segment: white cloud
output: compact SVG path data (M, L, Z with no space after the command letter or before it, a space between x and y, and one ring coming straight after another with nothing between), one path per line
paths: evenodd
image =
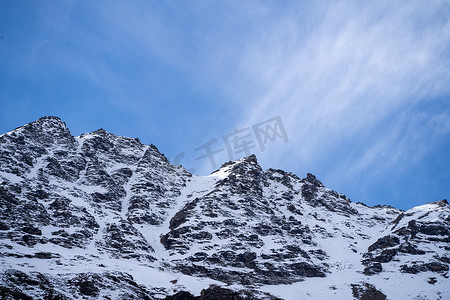
M418 131L423 122L413 122L412 128L406 127L420 105L449 94L450 90L450 48L450 16L447 1L417 1L413 2L395 1L383 1L374 3L345 1L310 7L300 7L295 4L284 9L276 19L269 9L260 16L262 25L249 36L242 53L232 52L223 61L228 62L238 59L239 63L233 65L235 71L224 84L229 89L234 91L233 96L241 100L250 117L239 125L244 127L276 115L281 115L290 136L290 144L282 147L273 147L261 155L269 165L321 164L323 160L335 159L341 145L348 142L361 149L352 155L362 156L354 170L373 168L385 159L384 153L393 153L392 164L413 160L427 152L427 145L420 145L421 135L446 134L431 126ZM389 120L396 129L385 138L376 132ZM365 146L357 142L368 132L373 132L373 138ZM425 116L429 123L435 116L431 114ZM309 10L315 15L307 15Z
M420 107L450 93L450 9L447 1L381 1L371 2L349 1L307 2L284 2L208 3L200 1L179 7L170 3L160 6L141 2L137 5L115 1L97 10L98 18L91 21L93 29L74 32L74 40L86 42L94 53L106 53L119 60L130 61L142 68L144 72L112 68L108 61L88 56L74 57L62 56L61 61L89 78L96 84L121 99L142 98L146 91L144 82L137 85L155 60L182 75L193 89L212 89L224 95L209 100L214 103L227 96L236 114L244 117L241 122L213 131L210 126L205 126L204 136L198 139L199 145L214 137L218 139L237 128L244 128L278 115L282 117L290 139L289 144L273 143L264 153L257 153L264 165L295 170L329 164L329 177L346 168L352 159L352 166L346 178L339 176L342 181L368 169L376 169L380 162L394 170L399 164L420 159L429 149L429 144L419 144L430 135L435 140L449 132L437 126L422 126L437 120L448 120L448 112L423 114L419 121L409 122L421 112ZM386 123L391 124L392 130L381 130ZM143 90L129 90L131 85ZM228 159L225 154L219 161ZM72 27L67 26L68 35Z
M450 115L447 111L434 115L427 113L410 113L399 115L396 121L391 126L387 126L377 138L372 140L359 154L337 165L337 169L331 170L326 179L332 182L338 182L343 179L352 178L355 185L355 179L361 183L367 183L361 176L364 171L365 176L373 179L380 175L384 172L393 174L393 170L400 171L408 167L408 164L419 162L427 153L430 149L438 143L441 137L450 134ZM342 174L346 175L342 179Z

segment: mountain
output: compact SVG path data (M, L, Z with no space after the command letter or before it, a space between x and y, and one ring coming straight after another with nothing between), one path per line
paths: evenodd
M312 173L302 178L286 171L273 169L263 170L253 155L226 164L208 176L194 176L181 166L172 165L154 145L144 145L137 139L117 136L102 129L76 137L71 134L65 123L56 117L44 117L0 136L0 295L6 299L312 299L450 299L450 286L448 276L450 260L450 207L446 200L431 203L404 211L388 206L369 207L361 203L351 202L345 195L326 188Z

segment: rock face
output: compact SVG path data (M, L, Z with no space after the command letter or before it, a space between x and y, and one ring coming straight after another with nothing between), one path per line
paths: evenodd
M379 266L379 270L383 268L382 266L397 270L403 273L416 274L423 272L432 272L445 278L448 278L449 262L449 232L450 224L449 219L449 206L447 200L444 200L413 208L400 214L390 227L385 230L383 236L374 243L368 247L368 251L364 255L363 264L368 265L369 270L375 261Z
M450 209L446 199L403 211L387 206L369 207L351 202L346 196L327 188L311 173L302 179L291 173L275 169L262 170L254 155L226 164L208 176L194 176L180 166L171 165L155 146L142 144L138 139L116 136L102 129L75 137L58 117L45 117L0 136L0 295L4 298L26 298L175 299L296 299L309 296L316 299L333 297L365 299L393 297L412 298L450 298L448 281L450 229ZM380 284L387 278L396 284ZM398 287L411 286L406 290Z

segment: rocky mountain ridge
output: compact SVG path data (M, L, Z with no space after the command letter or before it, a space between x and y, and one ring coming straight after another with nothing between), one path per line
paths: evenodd
M138 139L116 136L102 129L76 137L72 136L65 123L56 117L45 117L0 136L0 254L1 260L0 293L4 298L85 299L214 299L221 295L226 299L273 299L277 297L284 299L312 298L363 299L369 296L381 299L415 298L423 299L450 298L448 275L450 260L450 209L446 199L403 211L389 206L368 207L360 203L353 203L345 195L326 188L312 173L303 178L288 172L273 169L263 170L254 155L226 164L208 176L194 176L181 166L172 165L155 146L142 144Z

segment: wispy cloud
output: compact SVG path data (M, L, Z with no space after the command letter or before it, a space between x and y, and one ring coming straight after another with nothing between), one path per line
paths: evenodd
M434 114L424 113L411 113L399 114L396 121L386 128L380 130L370 142L358 153L353 153L352 157L347 157L333 170L327 175L327 180L334 181L339 178L344 174L344 181L353 178L353 184L367 184L362 175L372 180L385 173L391 174L406 169L409 164L418 163L429 151L433 149L442 137L450 135L450 116L447 112Z
M128 113L148 126L156 136L160 127L169 128L174 147L186 152L185 143L192 149L182 162L204 172L211 171L209 163L195 160L200 154L192 150L213 138L219 139L236 129L242 129L279 115L282 119L289 137L289 143L274 143L258 156L264 166L285 168L295 172L318 171L332 185L348 184L365 177L382 177L406 168L437 149L440 139L449 136L450 54L450 6L448 1L361 1L344 1L226 2L195 1L184 3L166 1L162 3L108 1L105 5L72 3L57 10L43 9L46 22L57 34L47 46L52 50L53 63L75 73L103 91L110 105ZM177 88L177 83L189 87L171 95L180 98L178 102L163 96ZM177 120L181 117L196 129L187 133ZM170 119L164 112L180 105L184 108ZM216 162L227 160L226 152ZM53 42L54 38L67 39Z
M419 134L428 135L429 131L414 128L405 129L406 119L413 117L406 115L396 121L398 115L406 111L413 114L417 105L450 94L449 54L450 36L450 21L447 2L442 1L428 2L379 1L375 3L362 3L351 1L344 1L304 7L293 4L285 9L279 18L270 18L270 8L263 26L249 36L242 53L232 53L232 57L239 57L239 63L234 65L239 81L230 80L229 89L237 87L235 97L247 100L246 107L250 117L242 124L250 124L275 113L282 115L292 141L281 156L269 151L261 155L268 161L275 160L285 164L300 162L311 165L330 158L339 160L335 153L346 143L357 145L362 136L390 121L394 127L388 138L382 137L369 141L359 149L364 161L359 168L372 168L381 163L372 153L389 151L411 146L400 141ZM427 150L402 151L412 158ZM258 86L257 93L245 88L246 83ZM304 10L314 12L314 16L305 15ZM421 140L417 137L410 140Z

